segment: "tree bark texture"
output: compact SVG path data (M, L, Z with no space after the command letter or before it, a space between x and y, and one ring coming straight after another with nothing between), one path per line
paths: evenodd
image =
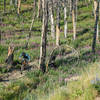
M46 59L46 52L47 38L48 24L48 1L46 0L42 0L43 4L43 18L42 31L41 41L40 54L39 67L44 73L46 71L46 67L45 63Z

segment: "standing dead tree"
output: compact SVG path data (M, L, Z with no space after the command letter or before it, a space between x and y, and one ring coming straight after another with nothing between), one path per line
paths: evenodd
M1 37L2 33L0 29L0 45L1 43ZM2 23L2 19L0 15L0 26Z
M96 42L96 38L98 29L99 15L99 1L97 1L97 6L96 13L96 17L94 29L93 41L92 46L92 52L95 53Z
M20 14L21 4L21 0L18 0L18 11L17 9L18 16Z
M54 19L53 6L53 0L50 0L49 3L48 7L49 5L49 14L51 27L51 35L54 40L55 38L55 28Z
M96 0L94 0L94 9L93 7L94 11L94 19L96 22L96 10L98 5L98 1ZM99 26L97 22L97 31L96 35L97 33L96 38L97 42L99 42Z
M72 16L73 28L73 38L75 41L76 37L76 9L77 5L75 4L77 4L77 0L72 0Z
M4 14L6 10L6 0L4 0Z
M48 0L42 0L43 7L42 5L43 9L43 18L42 31L41 41L40 54L39 67L42 71L43 72L47 71L46 70L46 67L45 63L46 59L46 52L47 38L48 24Z
M58 0L57 5L57 13L56 26L56 45L59 46L60 40L60 4L59 0Z
M67 23L68 11L68 0L64 0L63 2L64 10L64 36L66 39L67 35L67 30L68 32L67 28L68 30Z
M42 20L42 2L43 4L42 0L38 0L38 11L37 18L41 18Z
M8 51L8 56L5 62L8 64L7 70L8 68L8 70L12 67L14 56L14 47L13 46L9 46Z
M36 0L34 0L33 11L34 9L34 11L31 24L28 37L27 41L25 45L25 48L28 48L29 42L29 41L31 37L32 26L33 26L36 15Z

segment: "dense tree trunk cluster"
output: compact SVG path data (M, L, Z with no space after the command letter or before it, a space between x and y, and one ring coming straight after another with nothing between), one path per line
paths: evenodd
M37 19L41 19L42 21L42 26L41 39L40 56L39 66L42 71L45 71L46 52L47 39L48 29L48 25L50 22L50 27L51 35L52 39L55 39L56 43L55 41L56 46L59 46L60 44L60 24L62 15L61 17L60 15L63 8L63 10L64 30L64 36L67 40L68 28L68 18L70 17L72 22L73 38L73 40L76 40L77 28L77 12L78 2L80 2L81 1L82 5L88 6L92 1L93 0L83 0L85 1L80 0L37 0L39 1L34 0L34 4L33 9L34 10L32 20L29 31L28 39L27 40L26 47L28 47L30 36L31 38L31 33L34 22L34 21L37 15ZM99 2L98 0L94 0L93 3L94 23L95 21L94 31L92 47L92 51L95 52L96 42L96 41L99 42ZM21 4L21 0L10 0L10 4L14 4L16 6L17 10L16 10L18 15L20 15ZM4 14L6 11L6 0L4 0ZM0 41L1 39L1 31L0 33ZM38 11L37 9L38 7Z

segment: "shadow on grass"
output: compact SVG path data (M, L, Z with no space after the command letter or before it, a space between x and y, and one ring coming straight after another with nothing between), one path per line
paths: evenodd
M84 16L83 16L76 21L80 21L84 20L90 16L86 15Z
M84 29L80 32L76 35L78 36L81 36L90 31L91 30L87 28L85 29Z
M77 57L72 57L74 56L70 57L57 59L55 60L55 64L57 67L62 66L67 66L65 67L70 66L70 68L73 67L85 67L83 66L89 63L95 62L99 57L98 54L94 55L91 51L87 51L85 52L80 55L79 54L79 58Z

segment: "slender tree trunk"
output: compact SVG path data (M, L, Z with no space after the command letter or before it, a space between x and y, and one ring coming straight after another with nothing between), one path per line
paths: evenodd
M18 0L18 12L17 10L18 16L20 14L21 2L21 0Z
M38 11L37 18L41 18L42 14L42 0L38 0Z
M98 44L99 42L99 23L98 21L97 28L97 33L96 40Z
M28 48L30 37L31 39L31 34L32 28L36 15L36 0L34 0L34 2L33 11L34 11L32 20L30 28L29 35L27 41L25 45L25 48Z
M94 18L96 21L96 14L97 6L97 2L98 1L94 0Z
M67 36L67 11L66 2L64 2L64 33L65 39Z
M33 9L34 11L32 20L30 28L30 32L32 29L32 28L36 15L36 0L34 0L34 5ZM29 36L31 36L30 34Z
M76 9L75 4L76 1L72 0L72 16L73 28L73 38L75 41L76 37L76 19L75 10L76 10L75 7Z
M96 41L96 39L98 28L99 15L99 2L97 2L96 17L94 29L93 41L92 48L92 52L95 53Z
M44 73L46 71L46 67L45 63L46 59L46 49L47 41L47 37L48 23L48 0L42 0L43 4L43 19L42 32L41 41L40 54L39 67Z
M59 4L58 2L57 12L57 16L56 29L56 45L59 46L60 40L60 9Z
M1 29L0 31L0 45L1 43Z
M72 0L69 0L70 8L70 15L69 13L70 17L72 15L71 11L72 13Z
M95 0L94 1L94 18L96 21L96 11L98 4L99 3ZM99 42L99 26L97 22L97 31L96 35L97 33L96 38L97 42Z
M76 23L77 21L77 15L78 9L77 11L78 7L78 0L76 0L75 5L75 13Z
M75 41L76 37L76 26L75 17L75 13L73 9L72 11L72 16L73 28L73 38Z
M6 0L4 0L4 14L6 10Z
M0 45L1 43L1 35L2 33L0 29L0 31ZM2 19L0 15L0 24L2 24Z
M54 1L50 0L50 5L49 9L50 15L51 29L51 35L54 40L55 38L55 28L54 21L53 8L53 2Z

